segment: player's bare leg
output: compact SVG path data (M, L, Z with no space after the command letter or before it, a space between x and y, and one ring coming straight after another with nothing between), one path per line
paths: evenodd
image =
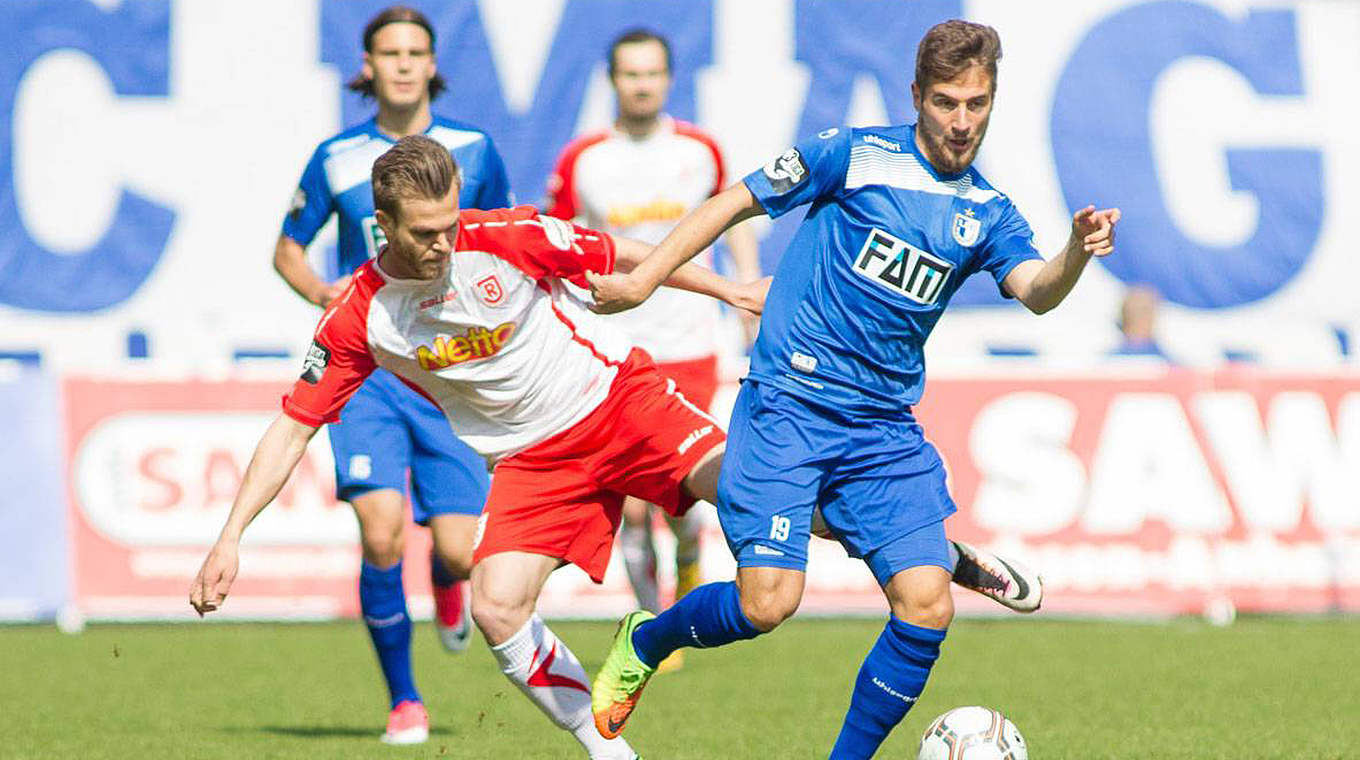
M428 715L414 683L410 657L411 625L402 583L400 562L403 555L405 514L402 493L392 489L375 489L352 497L351 503L359 520L364 563L360 576L360 602L364 617L389 690L390 710L386 731L381 738L385 743L408 744L425 742L428 737Z
M625 498L622 513L623 522L619 533L620 549L629 580L640 608L656 613L660 610L660 604L657 574L657 554L652 536L650 503L632 496Z
M879 638L866 657L856 677L850 706L830 757L834 760L855 760L872 757L882 742L916 702L924 687L954 613L950 587L950 572L940 566L923 564L897 572L882 586L891 610L891 616Z
M473 626L470 613L471 591L466 581L471 571L472 546L478 515L450 513L431 516L429 523L433 540L432 561L432 591L435 603L435 628L441 643L448 652L457 653L465 651L469 645Z
M595 729L590 707L589 679L579 661L563 641L559 640L534 611L543 583L562 562L553 557L522 552L502 552L485 557L472 570L473 618L483 633L504 674L557 725L573 735L594 760L631 760L636 755L622 738L605 739Z

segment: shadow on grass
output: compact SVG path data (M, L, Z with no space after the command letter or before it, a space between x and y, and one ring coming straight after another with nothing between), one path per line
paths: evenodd
M298 738L351 738L376 739L381 733L381 728L367 727L315 725L292 726L264 725L266 726L240 726L223 729L230 734L260 733ZM454 732L446 728L438 727L431 727L430 736L453 736Z

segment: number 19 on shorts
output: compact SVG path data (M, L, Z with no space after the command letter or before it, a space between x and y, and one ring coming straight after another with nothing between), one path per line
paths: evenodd
M769 539L777 541L785 541L788 539L791 527L791 522L789 518L777 515L772 517L770 534Z

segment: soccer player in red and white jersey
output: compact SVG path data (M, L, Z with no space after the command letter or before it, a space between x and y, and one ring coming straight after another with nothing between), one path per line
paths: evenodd
M716 140L697 127L664 113L672 81L670 47L664 36L638 28L621 34L608 49L608 72L618 102L614 127L583 135L566 146L549 181L548 214L563 219L576 220L585 226L656 245L667 235L679 219L725 187L724 161ZM610 317L638 346L650 353L662 374L675 381L683 395L701 409L709 410L718 386L719 306L715 300L669 288L628 313ZM650 531L651 511L645 502L632 498L626 500L620 542L624 562L641 608L660 611L656 552ZM699 584L699 522L693 514L669 521L676 536L676 599ZM752 281L760 278L757 243L749 226L739 224L726 235L738 281ZM703 266L714 269L710 249L695 260ZM682 653L678 651L665 667L677 666ZM753 338L754 319L745 325Z
M540 589L551 571L570 561L599 583L603 578L625 494L640 496L679 516L699 497L713 499L725 436L714 420L685 400L648 358L565 287L564 279L583 285L586 271L608 273L619 262L640 261L651 247L538 215L532 207L493 211L459 210L457 169L446 147L420 135L404 138L375 162L371 178L377 217L389 242L379 256L358 268L348 286L323 313L300 377L255 451L225 526L191 587L190 602L201 615L220 607L237 572L239 540L246 525L276 496L319 426L336 420L343 405L378 366L388 369L439 406L464 441L497 467L474 543L473 614L505 674L558 725L574 735L592 758L635 758L622 737L602 738L592 718L588 679L578 660L533 611ZM760 308L767 282L737 285L696 267L680 271L671 283L717 297L737 307Z

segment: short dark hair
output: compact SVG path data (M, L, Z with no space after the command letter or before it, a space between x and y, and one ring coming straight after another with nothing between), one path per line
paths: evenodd
M918 46L915 71L915 83L922 90L934 82L953 80L971 66L978 65L983 66L990 76L993 90L996 85L997 63L1002 57L1001 45L998 33L993 27L957 19L953 19L935 25L925 35Z
M630 44L653 41L659 43L665 52L667 73L672 72L672 54L670 44L664 36L650 29L638 27L628 30L619 36L611 43L608 54L608 75L612 78L615 72L617 52L620 47L626 44Z
M429 36L431 53L433 56L436 37L433 26L425 15L418 10L405 6L398 5L386 8L373 17L365 26L362 38L363 48L366 53L372 53L373 38L381 28L394 23L412 23L424 29ZM365 77L361 71L346 84L347 89L358 93L365 98L373 98L375 94L372 80ZM428 83L429 97L433 99L448 88L445 80L437 72Z
M441 200L460 181L457 165L446 147L431 138L421 135L413 135L402 138L374 162L371 177L374 207L396 218L400 200L407 199Z

